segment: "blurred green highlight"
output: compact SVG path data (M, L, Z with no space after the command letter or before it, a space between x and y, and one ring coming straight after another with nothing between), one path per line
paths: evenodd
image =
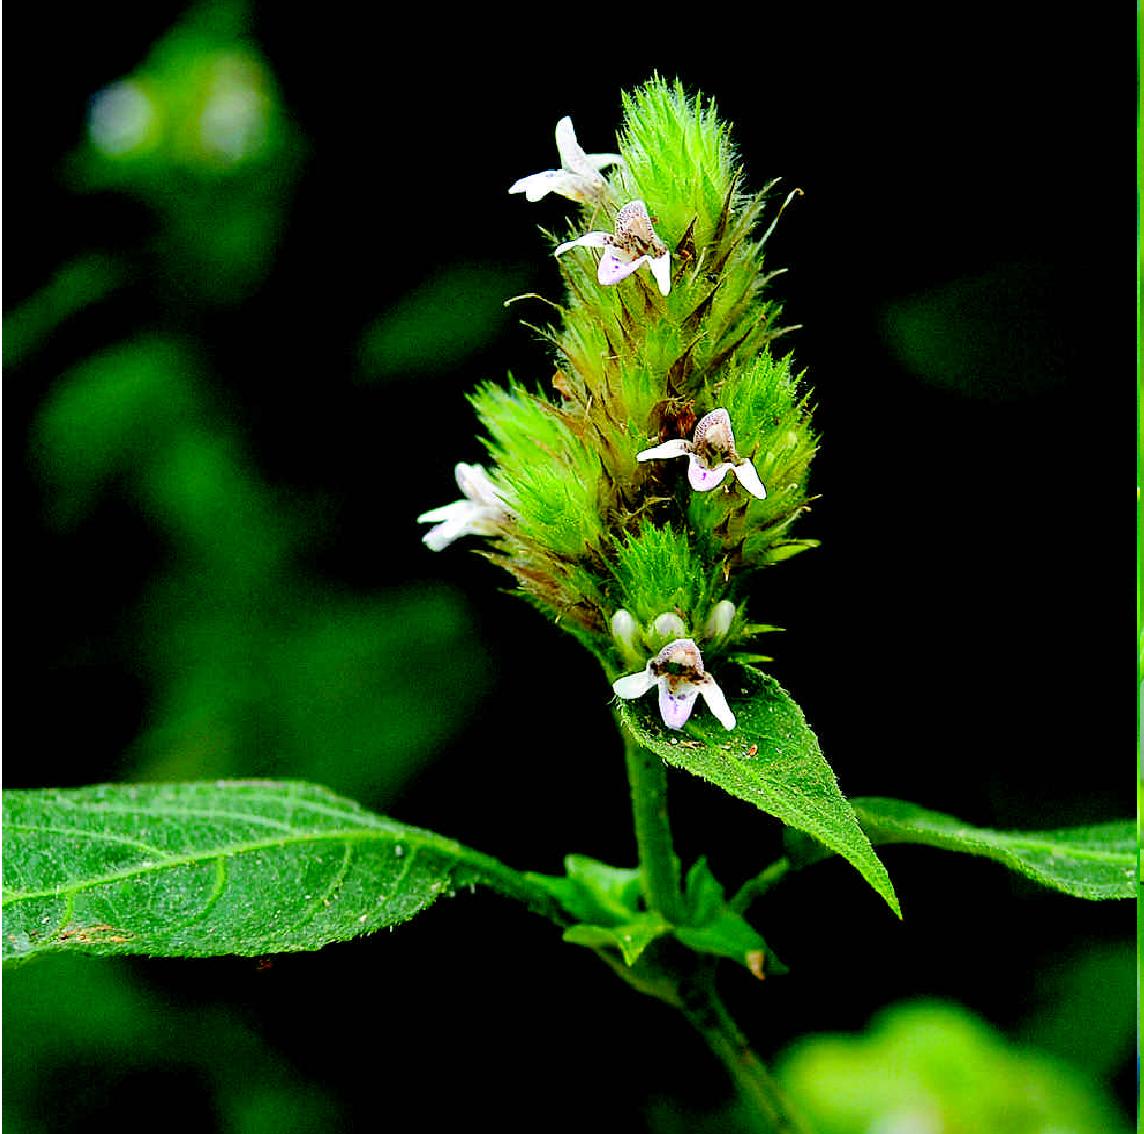
M304 153L303 141L286 116L271 70L249 34L249 16L243 0L205 0L162 38L136 70L94 94L89 105L87 139L69 159L70 179L77 190L118 190L143 202L160 219L153 246L183 290L209 303L234 303L249 295L266 274L285 219L285 208Z
M1034 1047L1009 1042L1002 1034L958 1004L917 1000L892 1006L875 1017L867 1033L854 1035L813 1035L797 1041L776 1060L775 1073L816 1134L1045 1134L1049 1131L1067 1131L1071 1134L1128 1134L1128 1128L1105 1089L1079 1069Z
M1001 402L1027 397L1062 384L1070 370L1064 353L1064 331L1046 299L1053 289L1043 271L1033 264L1003 264L978 275L957 279L892 305L883 313L882 328L888 347L906 369L925 382L974 398Z
M208 1003L179 1003L148 989L123 962L86 957L55 957L33 960L4 983L3 1025L6 1036L4 1067L4 1129L12 1134L79 1128L140 1129L159 1123L157 1108L178 1099L180 1121L187 1128L224 1130L231 1134L317 1134L342 1128L338 1103L326 1091L302 1078L243 1019L241 1010Z
M511 314L504 303L528 284L528 271L522 267L460 263L444 267L378 317L365 331L360 350L360 361L363 377L371 380L419 375L456 365L472 354L491 344L508 322Z

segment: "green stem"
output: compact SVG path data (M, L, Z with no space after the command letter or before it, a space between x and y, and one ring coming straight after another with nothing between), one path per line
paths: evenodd
M809 1130L793 1109L778 1084L731 1017L715 989L711 975L707 973L704 978L691 983L684 992L682 1010L729 1072L745 1102L753 1107L765 1124L762 1128L772 1134L810 1134Z
M727 1069L745 1101L758 1113L770 1134L810 1134L793 1112L765 1065L753 1051L718 996L709 966L704 966L690 977L669 976L664 987L674 987L676 994L664 996L663 988L643 990L677 1004ZM673 924L686 924L687 914L681 888L681 864L674 851L667 809L667 769L659 756L641 747L621 726L631 792L643 892L648 906ZM746 884L737 896L746 902L784 875L790 864L783 858ZM632 973L619 972L632 984Z
M659 913L672 924L685 924L687 919L681 891L681 865L674 851L667 809L667 770L659 756L641 747L621 725L625 743L625 754L629 779L643 893L649 908Z

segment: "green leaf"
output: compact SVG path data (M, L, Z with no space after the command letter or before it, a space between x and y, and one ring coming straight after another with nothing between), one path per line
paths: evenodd
M890 880L841 789L800 709L774 679L748 665L721 675L724 692L737 716L737 728L728 732L709 714L699 709L681 733L662 725L653 696L620 704L621 720L641 744L673 766L683 768L781 820L784 824L810 835L851 862L900 918L900 908Z
M1042 831L1001 831L974 827L954 817L899 800L870 797L851 801L862 825L874 844L909 843L927 845L993 859L1037 882L1069 895L1091 899L1134 898L1137 885L1135 822L1131 820L1115 821L1092 826Z
M527 881L550 894L577 923L567 928L563 936L565 941L596 949L613 948L621 953L626 964L633 965L650 942L671 931L671 925L658 914L644 910L641 903L640 873L638 869L612 867L584 855L570 855L565 858L566 877L527 874Z
M764 939L743 917L727 908L723 889L702 858L693 865L686 880L685 899L688 921L686 925L673 925L659 914L642 908L639 870L613 867L581 855L569 855L565 861L567 878L528 874L528 880L554 897L577 923L564 930L564 941L597 949L618 950L627 966L633 966L650 944L658 938L671 935L692 950L733 960L749 969L757 978L789 971L770 951Z
M671 932L671 926L657 914L648 912L634 917L632 921L617 925L604 926L587 924L578 924L565 929L563 936L564 941L594 948L612 947L618 949L627 965L633 965L644 951L655 939Z
M211 783L104 785L76 789L4 791L3 856L3 955L6 960L61 949L103 954L140 953L161 956L247 955L315 949L403 922L463 885L486 884L563 923L557 905L542 886L489 857L436 834L377 816L321 787L300 782L226 781Z
M701 857L688 872L685 887L685 898L691 917L691 924L675 927L674 933L677 939L693 950L727 958L745 966L760 980L765 974L783 974L790 971L770 950L762 936L742 916L728 907L723 888L712 874L705 860Z

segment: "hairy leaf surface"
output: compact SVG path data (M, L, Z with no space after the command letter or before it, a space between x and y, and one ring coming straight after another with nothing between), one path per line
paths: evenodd
M682 732L668 729L660 719L654 695L619 705L621 720L643 746L660 755L665 762L695 774L800 831L805 832L851 862L900 917L900 909L890 879L846 799L799 707L774 679L751 666L730 669L722 687L737 717L736 729L728 731L700 705Z
M446 838L375 815L321 787L300 782L226 781L210 783L104 785L75 789L4 792L3 851L3 955L5 960L58 950L179 956L249 955L315 949L403 922L462 885L486 884L555 918L557 906L542 887L497 861Z

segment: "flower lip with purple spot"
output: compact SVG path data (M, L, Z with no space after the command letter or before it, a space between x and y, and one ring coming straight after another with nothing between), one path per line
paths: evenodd
M738 457L729 414L725 408L716 408L700 419L695 428L692 439L676 438L637 453L637 460L669 459L684 456L689 458L688 479L693 489L702 492L713 490L724 481L728 472L732 472L742 487L754 497L761 500L766 498L766 490L751 460Z
M736 719L722 691L711 675L705 671L700 649L691 638L680 638L666 644L654 658L650 659L643 670L617 679L613 684L615 694L624 699L634 700L656 687L661 717L667 727L676 730L681 729L690 717L697 698L702 696L709 709L728 731L735 727Z

